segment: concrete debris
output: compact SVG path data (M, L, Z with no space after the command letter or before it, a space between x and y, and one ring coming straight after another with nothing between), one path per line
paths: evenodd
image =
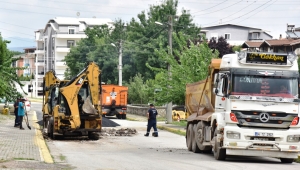
M123 129L125 128L118 129L110 128L111 129L106 128L102 128L102 130L100 134L100 136L131 136L137 134L137 133L136 129L128 128Z

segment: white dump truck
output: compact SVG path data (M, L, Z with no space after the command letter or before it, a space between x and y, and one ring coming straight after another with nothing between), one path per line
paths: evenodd
M204 80L186 85L186 107L188 114L186 139L188 150L195 152L213 152L216 160L225 160L227 155L252 156L274 157L279 159L284 163L292 163L295 158L297 158L300 148L299 102L298 95L298 80L299 74L297 60L297 56L293 54L265 53L241 52L240 53L223 55L222 59L212 59L209 69L208 77Z

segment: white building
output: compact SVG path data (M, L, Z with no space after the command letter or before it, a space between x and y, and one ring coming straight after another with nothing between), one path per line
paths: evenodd
M36 55L36 64L35 62L36 70L36 74L35 84L37 87L35 91L35 96L41 95L43 88L43 78L45 73L50 70L55 70L57 77L62 80L64 79L64 73L67 67L65 62L63 61L65 57L70 51L70 47L75 46L78 41L83 38L86 38L84 31L87 27L92 27L94 26L107 24L108 26L112 26L113 22L111 19L95 18L77 18L61 17L57 17L48 21L44 29L41 29L35 32L35 40L37 44L35 53Z

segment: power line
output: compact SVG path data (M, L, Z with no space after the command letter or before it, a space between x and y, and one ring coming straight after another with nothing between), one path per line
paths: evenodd
M225 2L229 0L226 0L216 5L206 9L195 12L193 14L204 11L211 9L215 7L224 3Z
M245 9L246 8L247 8L251 5L257 1L253 1L252 3L243 8L236 12L221 19L222 20L227 18L238 13L239 12ZM210 22L212 23L204 24L205 25L209 25L213 23L216 23L214 22Z
M240 0L242 1L239 1L236 3L223 8L218 10L207 13L196 15L195 16L205 15L209 14L223 10L233 6L243 1L244 0Z
M22 34L33 37L35 36L24 33L13 31L8 29L0 28L0 29L12 32L16 32L17 33Z
M86 12L101 13L101 14L106 13L108 12L91 11L78 10L70 9L63 8L51 7L44 6L34 5L21 3L9 2L0 1L0 2L12 4L22 5L25 6L23 5L30 6L38 7L47 8L54 9L65 10L63 11L67 10L70 11L74 11L78 12L76 11ZM111 13L114 14L119 14L126 15L130 15L132 14L117 13Z
M275 0L275 1L267 6L261 10L257 12L252 15L251 15L247 18L236 23L239 23L243 21L248 19L253 16L264 10L266 8L274 4L277 0ZM276 19L278 18L273 18Z
M32 41L21 39L13 37L4 37L2 38L10 39L14 39L22 41L31 42L35 41L32 39Z
M265 5L271 1L273 0L270 0L268 1L262 5L261 5L258 7L240 16L232 19L228 21L224 22L227 23L240 18L258 9Z

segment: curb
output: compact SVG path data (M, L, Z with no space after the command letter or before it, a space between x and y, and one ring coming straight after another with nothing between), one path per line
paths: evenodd
M37 122L37 118L35 110L32 118L33 124L33 125L35 128L36 135L35 136L35 142L39 148L42 160L44 160L44 162L49 163L54 163L54 162L47 146L43 136L40 130L39 131L40 127L38 123Z

